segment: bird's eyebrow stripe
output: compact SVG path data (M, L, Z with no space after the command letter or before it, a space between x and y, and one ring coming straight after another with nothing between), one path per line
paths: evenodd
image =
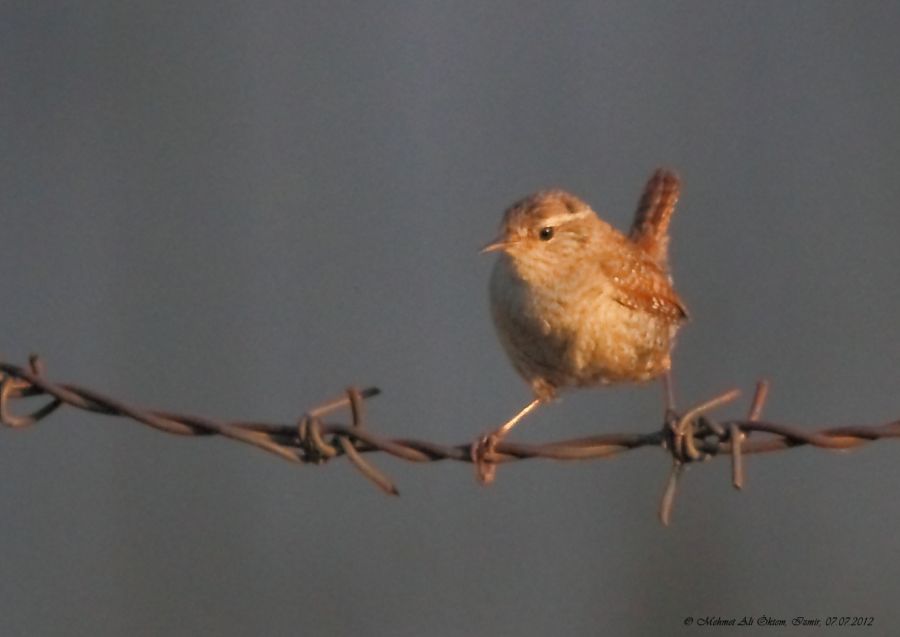
M583 218L589 216L592 212L591 210L586 208L574 213L567 212L550 216L544 219L542 223L546 226L555 226L567 221Z

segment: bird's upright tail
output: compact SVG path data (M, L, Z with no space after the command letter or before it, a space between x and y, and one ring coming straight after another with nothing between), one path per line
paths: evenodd
M660 265L667 268L669 235L667 231L679 197L681 183L677 174L667 169L657 169L647 182L636 210L634 220L630 229L629 238L646 252Z

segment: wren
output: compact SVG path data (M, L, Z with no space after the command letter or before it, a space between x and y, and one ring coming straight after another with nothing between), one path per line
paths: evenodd
M578 197L561 190L540 191L516 202L505 211L498 236L481 251L499 253L490 278L490 309L499 339L514 368L532 388L533 400L505 424L473 445L472 455L480 481L490 483L495 471L487 456L516 423L542 403L551 402L561 389L646 381L662 376L667 381L676 333L687 318L686 308L674 290L668 264L669 224L679 197L680 180L674 172L660 168L648 179L627 236L599 218L592 208Z

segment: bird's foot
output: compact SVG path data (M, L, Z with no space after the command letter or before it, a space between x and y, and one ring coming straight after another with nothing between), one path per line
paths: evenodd
M483 435L476 440L472 445L470 449L470 456L475 468L476 478L480 484L486 486L491 484L495 479L497 466L492 457L494 455L497 444L503 437L499 430Z
M496 470L495 451L497 445L521 419L538 407L545 398L536 397L513 417L496 430L482 436L471 445L470 456L476 470L476 477L481 484L488 485L492 483L495 478Z

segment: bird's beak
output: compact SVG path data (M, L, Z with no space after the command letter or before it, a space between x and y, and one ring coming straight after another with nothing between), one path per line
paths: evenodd
M482 254L499 251L503 251L510 247L511 241L499 239L495 239L486 245L481 248L480 253Z

